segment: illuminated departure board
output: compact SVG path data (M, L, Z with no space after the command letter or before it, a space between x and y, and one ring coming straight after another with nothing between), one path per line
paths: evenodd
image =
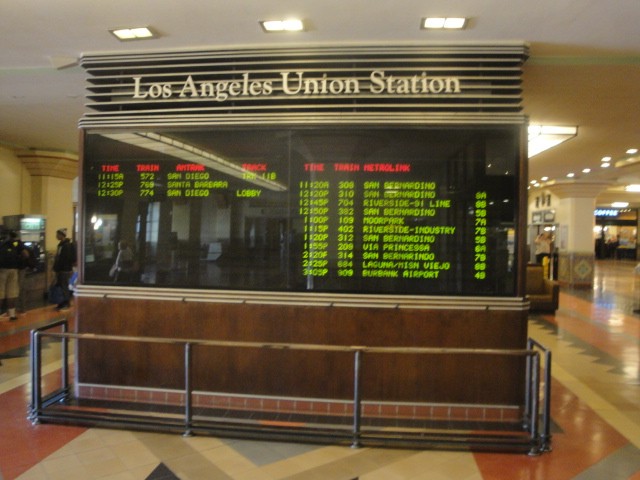
M132 284L229 289L443 295L513 295L515 290L514 251L517 214L519 130L511 127L477 129L331 129L233 130L166 133L157 132L87 133L84 171L85 213L85 280L89 283L118 282L108 274L117 257L119 241L130 245L136 258L136 271L127 281Z
M156 185L162 185L162 193L168 197L178 198L185 197L209 197L212 191L228 188L229 182L225 180L212 180L212 174L206 170L205 165L181 164L175 165L172 171L161 170L159 163L136 163L135 168L135 173L129 172L126 177L127 183L125 185L125 175L120 164L108 164L100 165L97 174L97 197L124 197L125 188L136 190L139 197L153 199L156 194Z

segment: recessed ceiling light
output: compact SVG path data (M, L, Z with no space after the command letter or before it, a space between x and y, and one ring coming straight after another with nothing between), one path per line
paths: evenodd
M568 179L569 178L571 178L575 177L575 173L571 172L567 174Z
M463 29L466 24L466 18L462 17L426 17L428 18L423 18L421 26L422 29Z
M638 149L636 148L631 148L626 151L627 154L631 154L632 155L638 153Z
M157 35L148 27L135 27L133 28L125 28L109 30L109 32L117 38L122 41L138 40L145 39L157 38Z
M625 190L628 192L640 192L640 184L630 184L625 187Z
M586 174L586 173L590 173L591 171L591 169L590 168L586 168L581 171Z
M610 163L606 162L604 162L601 164L601 168L608 168L610 167Z
M278 32L289 32L304 31L304 24L302 20L296 19L287 19L285 20L277 20L261 21L259 22L265 32L271 33Z
M601 162L603 162L607 163L611 161L612 159L612 157L610 156L604 156L606 157L602 157Z
M542 176L544 177L541 177L541 181L548 181L549 179L550 178L546 176Z
M629 203L627 202L614 202L610 205L614 208L625 208L629 206Z

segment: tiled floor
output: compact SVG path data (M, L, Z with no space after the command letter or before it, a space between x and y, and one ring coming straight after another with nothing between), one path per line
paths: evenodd
M531 315L530 336L553 351L552 409L553 431L553 452L534 457L518 454L503 454L361 448L292 444L199 437L186 438L179 435L96 429L55 425L32 425L26 418L29 390L29 361L26 346L29 329L57 317L50 307L31 310L14 323L0 322L0 480L21 479L153 479L236 479L259 480L291 479L312 480L490 479L593 480L640 479L640 315L633 312L640 307L640 280L633 274L633 262L610 261L598 263L593 291L562 291L559 311L554 315ZM53 342L45 351L45 374L58 375L55 359L59 347Z

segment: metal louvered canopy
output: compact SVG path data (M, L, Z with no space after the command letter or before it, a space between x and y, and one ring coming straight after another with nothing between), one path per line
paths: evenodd
M373 124L522 123L522 66L527 57L527 46L521 43L495 45L371 46L190 51L113 55L89 55L82 58L82 65L88 73L87 106L92 110L85 114L80 123L81 127L106 127L189 126L219 124Z

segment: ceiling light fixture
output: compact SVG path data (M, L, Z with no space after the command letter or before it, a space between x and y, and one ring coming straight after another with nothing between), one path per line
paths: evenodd
M625 191L630 192L640 192L640 184L630 184L625 187Z
M625 157L620 160L615 162L615 167L626 167L640 163L640 156L636 155L638 150L634 148L626 150L627 157Z
M528 156L530 158L544 151L554 147L576 136L577 136L578 126L554 126L530 125L528 128Z
M466 18L462 17L427 17L422 19L421 28L424 29L445 29L456 30L463 29L466 24Z
M127 28L113 29L108 31L120 40L123 41L139 40L157 38L157 35L148 27L136 27L132 28Z
M611 207L616 208L625 208L629 206L629 203L627 202L613 202L611 205Z
M302 20L296 19L288 19L284 20L277 20L261 21L259 22L265 32L269 33L280 32L291 32L304 31L304 24Z

